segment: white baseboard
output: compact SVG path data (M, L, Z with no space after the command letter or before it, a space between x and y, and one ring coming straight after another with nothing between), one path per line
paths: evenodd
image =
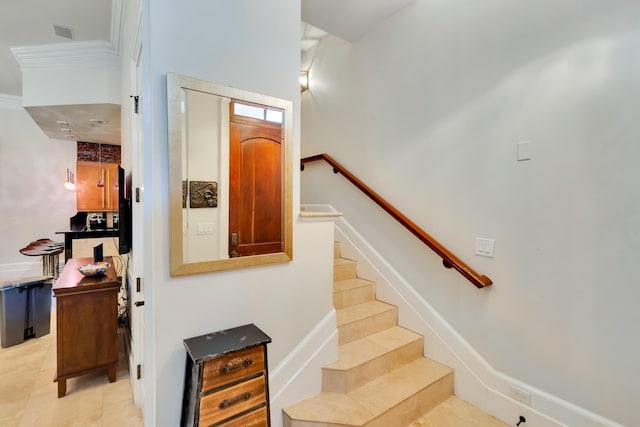
M336 240L341 241L341 252L344 257L358 261L358 276L375 281L378 298L399 307L399 321L400 325L423 335L425 339L425 356L451 367L455 370L454 379L455 394L510 425L514 425L520 415L526 416L528 426L542 426L623 427L621 425L562 399L517 380L495 369L390 265L379 254L343 217L336 220ZM510 397L512 386L531 394L531 406L524 405ZM327 204L325 208L329 210L334 209Z
M322 375L321 368L336 361L338 357L338 337L335 310L331 310L276 368L270 371L269 380L271 415L271 426L282 426L282 412L283 408L320 392L322 383Z

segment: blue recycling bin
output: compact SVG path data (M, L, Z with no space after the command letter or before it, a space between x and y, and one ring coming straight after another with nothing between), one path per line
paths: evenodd
M40 276L38 277L26 278L9 281L0 282L0 345L5 348L22 343L26 339L34 337L40 337L50 332L50 317L52 293L52 278L48 276Z

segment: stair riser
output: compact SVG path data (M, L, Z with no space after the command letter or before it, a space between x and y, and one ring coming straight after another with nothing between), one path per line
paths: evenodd
M354 262L347 262L334 265L334 281L352 279L356 277L357 273L357 264Z
M338 326L338 331L339 335L338 344L342 345L395 326L397 323L397 308L393 308L393 309L371 316Z
M380 376L385 374L418 358L423 356L423 339L421 338L416 340L351 369L347 370L339 370L323 368L322 389L327 392L348 393L356 388L365 384Z
M342 425L331 423L316 422L308 421L291 420L287 414L283 412L283 427L345 427Z
M287 422L283 422L283 427L345 427L345 424L326 423L320 422L314 422L300 421L294 420L287 424ZM289 417L284 416L284 419L287 419ZM384 427L389 427L388 425Z
M283 413L283 427L344 427L344 424L339 424L309 421L291 420L287 414Z
M370 284L356 288L338 292L334 292L333 299L334 308L338 309L374 300L375 298L375 284Z
M410 397L384 413L379 415L373 420L367 423L365 427L378 427L401 426L407 425L445 400L453 394L453 373L450 373L439 380Z

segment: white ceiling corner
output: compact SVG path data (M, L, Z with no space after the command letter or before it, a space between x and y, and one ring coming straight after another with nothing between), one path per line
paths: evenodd
M301 21L301 51L306 52L318 43L320 39L326 35L326 32L307 23Z
M377 25L414 0L302 0L302 20L346 41L353 43Z

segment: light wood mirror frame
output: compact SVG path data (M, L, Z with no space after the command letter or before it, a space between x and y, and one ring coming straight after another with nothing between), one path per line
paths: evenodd
M291 261L293 256L292 243L292 117L292 102L173 73L167 73L168 141L169 181L170 272L171 276L178 276L258 266ZM282 236L283 251L279 252L218 259L214 259L192 262L185 260L184 243L183 172L185 134L183 114L185 107L185 91L194 91L273 108L284 111L282 142ZM217 209L228 209L228 206L221 206ZM220 179L229 179L228 175ZM228 239L226 235L220 238ZM229 168L222 168L228 172Z

